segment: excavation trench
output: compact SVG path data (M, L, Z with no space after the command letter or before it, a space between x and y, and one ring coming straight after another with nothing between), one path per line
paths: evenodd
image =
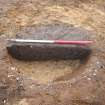
M29 45L18 43L18 45L20 46L16 47L17 44L16 43L12 43L12 45L10 44L8 48L9 51L10 49L10 53L14 58L11 57L10 57L13 64L20 72L32 78L36 81L40 83L47 83L56 80L56 78L59 78L65 75L65 74L69 74L69 75L75 72L78 72L81 65L81 61L83 63L87 62L89 56L90 56L92 49L91 51L91 46L71 45L61 45L53 44L55 45L45 44L29 44ZM31 39L48 40L59 40L57 39L64 40L90 40L90 34L94 34L93 33L85 29L78 27L74 27L71 25L66 24L57 22L51 24L33 27L28 27L24 28L19 32L17 33L15 38L26 39ZM13 59L15 58L16 58L19 60ZM61 46L63 47L61 50ZM20 51L19 53L18 55L18 51ZM82 69L81 72L83 72Z

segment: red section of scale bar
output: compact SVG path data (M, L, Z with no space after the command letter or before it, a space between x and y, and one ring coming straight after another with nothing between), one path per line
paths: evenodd
M55 40L54 43L59 44L72 44L83 45L92 44L94 42L92 41L71 41L59 40Z

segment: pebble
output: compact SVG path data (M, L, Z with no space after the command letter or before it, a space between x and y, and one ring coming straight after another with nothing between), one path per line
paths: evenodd
M95 69L94 71L97 72L99 70Z
M93 73L93 76L96 76L96 73Z
M17 77L16 80L19 80L21 78Z
M4 104L6 103L6 100L3 100Z
M11 70L15 70L16 68L15 67L11 67Z
M8 77L13 77L15 75L8 75Z
M90 81L92 79L90 78L86 78Z
M100 62L98 61L95 63L100 64Z

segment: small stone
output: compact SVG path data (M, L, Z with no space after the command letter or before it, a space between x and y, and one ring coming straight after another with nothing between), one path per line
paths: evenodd
M90 78L86 78L90 81L92 79Z
M98 61L95 63L100 64L100 62Z
M4 104L6 103L6 100L3 100Z
M16 80L19 80L19 77L17 77Z
M15 67L11 67L11 70L15 70L16 68Z
M15 75L8 75L8 77L13 77Z
M93 76L96 76L96 73L93 73Z
M97 72L99 70L95 69L94 71Z

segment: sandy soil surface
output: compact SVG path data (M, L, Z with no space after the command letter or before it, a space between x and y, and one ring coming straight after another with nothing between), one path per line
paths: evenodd
M105 0L65 0L8 0L0 0L0 105L104 105L105 103L105 73L105 34L104 36L105 30ZM89 58L86 62L74 61L69 60L67 61L55 61L37 62L39 61L31 62L24 62L16 60L9 56L6 50L6 39L16 37L18 33L26 29L29 27L30 29L34 27L41 26L49 24L53 24L55 22L60 22L58 23L68 24L75 27L81 27L94 33L91 37L96 42L92 46L92 53Z

